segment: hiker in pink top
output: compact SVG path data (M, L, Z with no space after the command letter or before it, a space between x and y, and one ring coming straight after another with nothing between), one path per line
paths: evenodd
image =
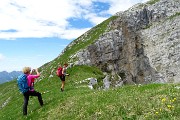
M29 98L29 96L34 96L38 97L38 100L41 106L43 106L43 102L42 98L41 93L38 92L34 90L34 81L36 77L37 79L40 75L40 72L39 74L38 69L35 70L36 74L37 75L33 75L31 72L31 68L29 67L24 67L23 69L23 73L26 74L27 78L27 82L30 89L22 95L24 95L24 100L23 111L23 115L27 115L27 109Z
M27 76L28 81L28 85L30 88L29 92L30 91L35 91L34 88L34 83L36 77L37 79L40 75L40 72L39 74L38 69L33 69L31 73ZM35 75L33 75L34 72L38 73Z

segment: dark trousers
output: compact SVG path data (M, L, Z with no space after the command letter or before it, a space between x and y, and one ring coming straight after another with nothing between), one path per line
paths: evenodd
M40 105L43 106L43 102L42 98L41 93L40 93L36 91L30 91L26 92L22 95L24 95L24 100L23 111L23 115L27 115L27 109L29 98L29 96L37 96L39 101Z
M61 81L65 81L65 75L61 75L60 77Z

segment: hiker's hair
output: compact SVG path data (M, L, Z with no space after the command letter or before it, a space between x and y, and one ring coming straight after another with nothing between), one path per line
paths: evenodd
M24 67L22 71L25 75L26 74L30 73L31 69L30 67Z
M66 63L63 64L66 66L68 66L68 64Z

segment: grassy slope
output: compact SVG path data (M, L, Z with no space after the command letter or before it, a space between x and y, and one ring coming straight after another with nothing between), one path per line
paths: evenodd
M87 84L83 83L80 84L79 82L89 77L102 77L101 71L94 67L82 66L77 66L68 70L71 76L67 77L67 82L64 93L60 92L60 83L59 78L55 77L48 79L44 79L39 82L35 84L36 90L42 92L42 94L45 105L41 108L38 103L37 98L34 97L30 98L28 109L28 116L26 117L22 116L22 111L23 97L18 91L16 86L16 82L14 81L0 85L0 93L3 99L0 99L1 106L3 102L10 97L8 104L4 107L0 109L1 120L14 119L21 119L25 118L30 119L63 119L67 120L78 119L89 119L87 120L98 119L106 120L113 119L129 119L133 120L138 119L150 119L177 120L180 116L180 105L178 104L180 101L179 89L175 87L180 85L168 84L154 84L138 86L139 85L129 86L125 86L118 88L107 90L92 90L87 87Z

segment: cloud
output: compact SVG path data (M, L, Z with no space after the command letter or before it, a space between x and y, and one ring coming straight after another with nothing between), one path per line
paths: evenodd
M70 2L70 0L60 0L62 1L56 0L45 0L47 1L41 0L33 0L29 1L23 0L13 0L15 1L7 0L2 0L0 3L0 23L4 23L2 24L1 25L1 30L7 30L13 29L17 31L15 32L0 32L0 38L16 38L23 37L21 38L35 37L39 38L40 37L52 37L57 34L61 34L62 31L66 30L66 28L69 24L67 20L68 18L77 16L80 14L77 9L79 8Z
M96 25L107 19L108 15L112 15L117 12L125 10L130 7L137 2L145 1L147 0L27 0L0 0L0 21L1 25L0 30L0 39L8 39L12 40L18 38L32 38L53 37L57 36L64 39L73 39L77 37L85 32L91 28L83 28L79 29L75 28L72 28L68 20L69 18L73 18L84 19L92 23L92 26ZM95 9L99 9L93 6L95 2L107 3L109 6L108 8L100 12L96 12Z
M69 29L61 33L60 37L68 39L78 38L78 37L90 29L91 28L86 28L84 29Z
M135 3L131 0L114 0L111 2L111 6L109 10L107 11L111 14L117 13L117 12L126 10L134 4Z
M146 3L147 1L151 1L149 0L142 0L142 3Z
M89 20L93 25L96 25L107 19L107 17L103 17L99 16L98 15L94 13L92 13L85 15L84 18Z

